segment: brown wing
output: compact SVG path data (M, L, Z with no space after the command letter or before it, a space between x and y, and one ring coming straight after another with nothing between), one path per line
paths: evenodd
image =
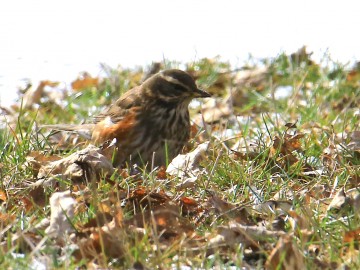
M124 142L126 138L128 138L132 136L136 119L135 119L137 112L140 108L138 107L134 107L127 109L128 113L124 115L122 119L115 123L107 123L107 118L95 124L92 134L92 140L95 144L102 143L108 140L112 140L112 139L116 138L118 142Z
M142 89L140 85L129 90L120 97L117 101L94 118L94 123L98 123L105 119L106 117L110 117L111 121L114 123L116 123L120 121L128 114L130 109L134 107L138 107L141 106L143 98L142 95Z

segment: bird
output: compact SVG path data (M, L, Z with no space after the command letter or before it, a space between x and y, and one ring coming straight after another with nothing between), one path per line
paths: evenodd
M196 83L192 76L186 72L178 69L169 69L157 73L148 78L141 84L129 90L102 112L93 118L93 123L76 125L44 125L43 127L58 130L74 131L79 133L88 131L91 135L91 140L96 146L115 140L116 151L114 163L117 167L126 164L133 164L156 167L165 166L180 153L190 137L190 119L188 106L193 98L206 98L211 96L208 92L197 87Z

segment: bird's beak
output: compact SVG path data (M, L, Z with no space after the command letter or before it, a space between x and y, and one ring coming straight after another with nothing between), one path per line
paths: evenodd
M200 89L196 89L195 93L194 91L194 96L197 97L205 98L207 97L211 97L211 94L204 90Z

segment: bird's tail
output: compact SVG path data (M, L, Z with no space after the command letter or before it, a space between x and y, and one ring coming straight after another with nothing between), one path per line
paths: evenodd
M82 137L88 140L91 140L92 138L92 133L94 129L95 125L95 124L55 124L51 125L41 125L40 128L49 129L57 131L64 131L73 132L78 134Z

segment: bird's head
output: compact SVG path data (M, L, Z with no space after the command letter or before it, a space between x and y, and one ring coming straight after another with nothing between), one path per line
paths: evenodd
M189 103L193 98L201 98L210 97L211 95L207 92L201 89L196 86L195 81L189 74L183 71L176 69L170 69L158 73L146 80L143 84L144 89L146 94L150 96L155 97L163 102L168 103L181 103L185 102Z

